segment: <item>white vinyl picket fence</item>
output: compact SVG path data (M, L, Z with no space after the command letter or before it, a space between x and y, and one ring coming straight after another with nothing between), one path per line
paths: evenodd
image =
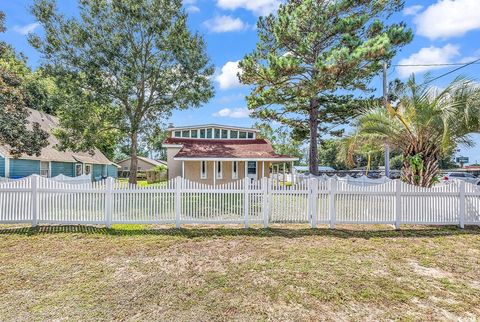
M133 186L110 178L101 182L73 183L67 180L59 181L36 176L21 179L0 181L0 223L62 224L105 224L108 228L113 224L175 224L178 228L183 224L241 224L247 227L251 224L261 224L266 227L273 223L308 223L313 227L324 223L334 228L336 224L391 224L399 228L401 224L452 225L480 225L480 187L460 181L454 181L431 188L424 188L408 185L397 180L384 179L379 181L351 180L334 177L297 180L295 184L288 186L266 178L258 181L240 180L228 184L212 186L189 181L179 177L163 184L146 187Z

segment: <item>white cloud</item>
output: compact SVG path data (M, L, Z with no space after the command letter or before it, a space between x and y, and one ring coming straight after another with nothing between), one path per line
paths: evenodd
M186 10L188 11L186 12L192 13L196 13L200 12L200 11L199 7L198 7L194 5L189 5L191 6L188 6Z
M239 61L229 61L221 68L221 72L214 79L219 83L220 89L229 89L238 87L242 86L237 76L241 71L238 66Z
M239 18L234 18L230 16L224 16L218 16L204 22L204 24L210 31L218 33L236 31L243 30L247 27L245 23Z
M430 39L446 38L465 35L464 34L471 30L480 29L480 0L439 0L434 4L430 5L427 9L415 17L414 22L417 28L417 34L424 36Z
M453 58L459 55L459 46L448 44L443 47L435 47L433 46L421 48L418 52L411 55L407 58L400 60L398 64L401 65L415 65L442 64L451 63ZM407 77L414 73L426 72L426 71L440 68L444 68L441 66L398 66L397 70L400 77Z
M15 25L13 28L14 31L23 35L26 35L32 32L41 25L37 22L34 23L32 23L22 26Z
M279 0L217 0L217 6L225 10L234 10L240 8L248 10L258 15L267 15L277 10L279 5L283 1Z
M421 5L413 5L409 7L407 7L403 10L403 14L407 16L411 15L414 16L418 14L423 8L423 6Z
M250 111L246 108L231 108L233 109L228 108L224 108L212 114L214 117L235 118L245 118L249 117L250 113Z

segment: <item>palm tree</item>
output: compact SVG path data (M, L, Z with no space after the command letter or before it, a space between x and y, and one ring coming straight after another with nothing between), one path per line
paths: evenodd
M378 145L378 140L375 140L375 135L362 135L361 133L355 132L355 133L345 138L340 141L339 150L337 156L337 161L344 163L349 167L353 167L357 165L357 161L355 157L360 156L364 158L367 162L365 170L365 175L369 176L368 175L371 169L372 163L372 156L377 154L381 152L383 147Z
M352 146L361 146L360 143L376 141L378 146L388 143L393 147L402 151L404 161L402 171L402 180L408 183L420 186L429 187L435 182L438 172L438 162L442 155L446 155L459 144L470 146L474 144L470 137L471 133L480 132L480 88L475 83L459 77L444 89L432 88L425 85L417 85L413 76L397 94L398 99L394 106L387 104L387 108L377 106L365 111L356 121L356 130L352 140Z

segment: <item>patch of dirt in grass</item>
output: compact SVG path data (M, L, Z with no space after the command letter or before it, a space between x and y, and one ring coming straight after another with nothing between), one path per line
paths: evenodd
M436 278L447 278L452 276L453 275L449 273L432 267L428 267L422 266L416 262L411 261L413 262L410 262L410 266L413 268L414 272L420 275Z

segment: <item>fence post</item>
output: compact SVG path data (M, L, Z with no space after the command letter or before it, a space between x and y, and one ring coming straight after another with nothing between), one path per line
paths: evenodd
M176 228L181 228L181 221L180 223L181 217L181 190L182 178L180 177L176 177L175 180L175 195L174 200L175 218L175 222Z
M269 224L269 206L270 202L269 197L269 188L271 180L264 177L262 179L263 203L263 208L262 206L263 214L263 222L264 228L268 228Z
M249 227L249 193L248 191L250 182L250 178L246 177L244 180L244 227L247 228Z
M399 179L395 180L395 229L399 230L400 228L402 211L401 204L401 182Z
M106 179L106 183L105 204L105 224L107 228L111 227L112 218L113 198L113 190L114 180L111 176Z
M310 207L311 227L313 228L317 228L317 211L318 189L318 183L319 183L318 179L314 178L310 179L308 183L309 183L308 195Z
M38 179L37 175L32 175L31 178L31 189L32 194L31 195L32 215L32 227L36 227L38 224L38 209L39 211L38 202L38 192L37 194L38 186Z
M460 181L459 184L459 226L462 230L464 227L465 218L466 206L466 186L464 181Z
M335 196L337 189L337 183L338 183L336 178L333 178L329 179L329 210L330 224L330 228L333 229L335 228L336 220L335 198Z

